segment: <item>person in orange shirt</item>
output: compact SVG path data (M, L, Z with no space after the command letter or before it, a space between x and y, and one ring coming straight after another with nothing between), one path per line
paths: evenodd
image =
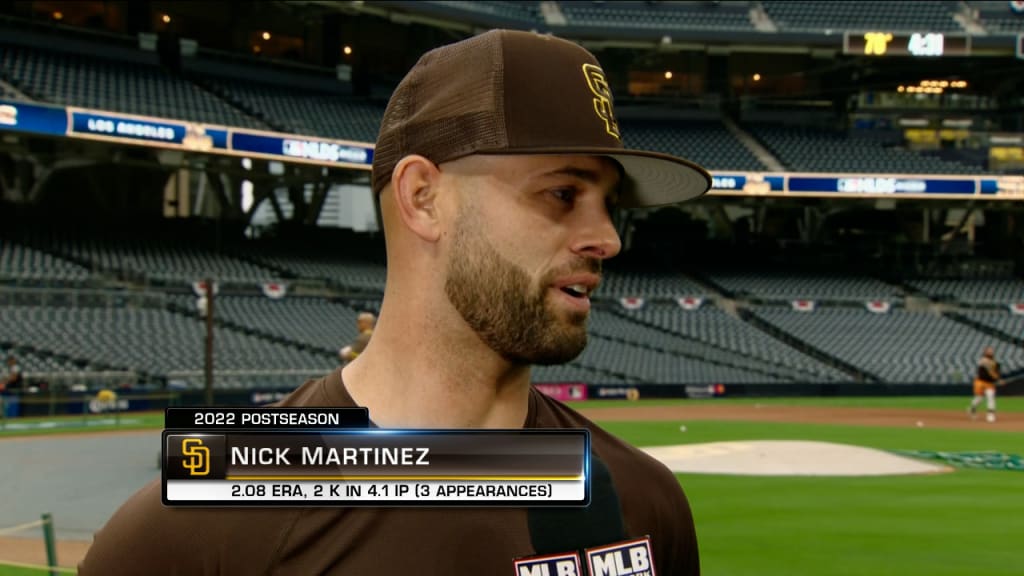
M977 409L983 400L987 400L987 410L986 421L995 423L996 417L996 387L1003 384L998 363L995 359L994 348L986 347L978 364L977 373L973 383L974 397L968 408L969 413L972 419L976 418Z

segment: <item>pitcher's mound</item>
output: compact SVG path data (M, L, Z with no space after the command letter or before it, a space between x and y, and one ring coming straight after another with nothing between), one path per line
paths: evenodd
M916 460L876 449L835 443L802 441L741 441L680 445L642 448L649 454L665 464L674 472L774 476L873 476L934 473L952 471L949 467Z

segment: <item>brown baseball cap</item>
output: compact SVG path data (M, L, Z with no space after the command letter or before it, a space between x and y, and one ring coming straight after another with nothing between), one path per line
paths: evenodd
M494 30L425 53L395 90L385 112L374 152L372 178L374 193L379 193L390 181L395 166L406 155L419 154L438 164L474 154L545 154L606 156L618 162L624 171L619 205L625 208L673 204L696 198L709 190L712 180L706 170L692 162L662 153L625 149L613 108L613 99L606 77L593 54L571 41L524 31Z

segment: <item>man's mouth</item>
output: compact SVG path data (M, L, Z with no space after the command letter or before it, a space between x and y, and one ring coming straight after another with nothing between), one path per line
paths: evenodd
M591 290L590 288L583 284L572 284L561 288L562 291L572 297L581 299L589 297Z

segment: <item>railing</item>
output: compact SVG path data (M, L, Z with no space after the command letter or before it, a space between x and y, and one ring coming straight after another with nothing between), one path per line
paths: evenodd
M328 373L330 369L322 368L312 368L308 369L250 370L215 370L213 376L215 390L234 389L278 388L284 385L297 387L307 380L322 377ZM205 385L205 373L201 370L182 370L167 372L168 385L174 389L187 390L195 390L202 389Z
M164 308L167 298L165 294L154 292L141 292L79 288L0 286L0 306L11 305L30 306L65 307L122 307L126 306L156 308Z
M29 391L33 388L41 388L40 383L44 382L48 384L49 394L56 394L59 389L75 391L97 390L106 388L115 389L125 385L137 385L139 378L139 374L133 371L52 371L48 372L25 372L24 377L26 382L30 384Z

